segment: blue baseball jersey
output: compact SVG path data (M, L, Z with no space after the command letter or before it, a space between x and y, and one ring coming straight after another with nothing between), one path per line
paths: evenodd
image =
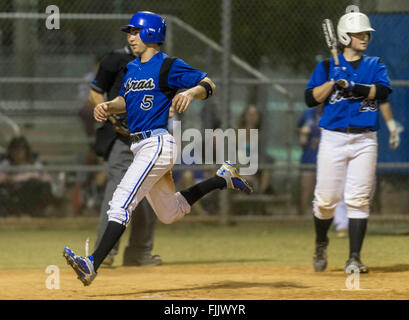
M348 127L363 128L370 128L374 131L378 129L378 120L379 108L377 100L370 100L366 98L353 96L351 90L339 88L332 92L324 103L324 112L319 123L319 126L329 130L340 129L344 129ZM391 90L390 81L385 64L381 62L379 57L372 57L363 55L362 60L357 69L353 68L349 62L345 60L343 54L339 53L338 56L340 65L346 73L346 80L356 82L354 83L365 85L377 84L385 86ZM334 63L333 57L330 59L329 76L322 61L316 67L307 85L306 90L314 88L323 84L333 77Z
M300 119L297 126L300 128L304 126L308 126L309 130L310 130L308 136L306 144L303 148L303 152L300 160L302 164L315 164L317 161L318 148L321 135L321 130L318 125L319 120L321 115L317 107L310 108L305 110Z
M175 93L178 89L182 89L194 87L207 76L207 73L201 71L193 68L179 58L175 59L169 69L164 73L160 70L164 61L168 56L164 52L159 52L148 61L142 64L139 57L127 64L123 77L123 82L119 95L125 99L128 125L131 133L162 128L166 129L168 123L169 111L172 101L173 96L166 93L163 82L163 77L166 77L165 82L167 87Z

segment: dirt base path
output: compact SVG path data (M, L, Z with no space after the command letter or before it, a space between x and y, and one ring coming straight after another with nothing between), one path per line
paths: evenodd
M401 281L409 278L409 272L408 268L396 266L389 268L375 268L368 274L360 276L360 290L347 290L346 285L347 275L340 269L331 268L322 274L313 272L311 267L283 267L260 265L211 266L207 265L195 266L164 266L157 267L123 267L112 269L100 269L97 278L91 286L85 288L77 279L72 269L64 268L60 269L60 290L51 290L46 288L46 280L49 275L43 270L0 270L0 299L115 299L124 300L128 299L143 300L149 299L160 300L191 300L212 299L223 300L248 299L252 300L303 299L409 299L409 281Z

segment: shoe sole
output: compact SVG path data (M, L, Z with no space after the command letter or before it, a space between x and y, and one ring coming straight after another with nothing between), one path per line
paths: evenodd
M316 267L315 263L313 261L313 265L315 272L322 272L326 270L327 266L327 261L323 267Z
M63 256L66 260L68 265L70 265L76 273L78 277L78 279L82 282L84 286L88 286L90 283L86 282L88 281L82 277L82 273L83 274L80 270L80 268L76 262L72 258L69 254L64 251L63 252Z
M314 271L317 272L324 272L326 269L326 265L324 268L320 269L319 269L314 266Z

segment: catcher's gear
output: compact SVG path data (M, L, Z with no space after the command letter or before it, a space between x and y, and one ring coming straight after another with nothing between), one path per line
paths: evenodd
M129 33L131 28L141 28L139 35L142 41L146 43L163 43L165 39L166 31L166 24L164 19L158 15L154 13L147 11L140 11L133 15L131 19L129 24L122 27L121 28L122 31Z
M365 14L358 12L351 12L342 16L339 21L337 27L338 39L343 45L347 46L351 43L351 38L347 33L358 33L367 31L371 32L376 30L371 27L369 19Z
M116 114L111 114L113 115L108 116L108 120L112 123L114 128L116 132L122 135L127 136L129 135L129 129L125 118L120 115Z

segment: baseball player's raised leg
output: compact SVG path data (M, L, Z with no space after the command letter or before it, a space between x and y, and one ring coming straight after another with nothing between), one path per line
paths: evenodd
M164 135L146 139L139 143L132 146L132 150L135 156L133 161L114 193L110 204L108 224L100 243L92 255L94 260L93 264L96 271L103 260L121 236L131 219L132 213L139 203L150 191L153 187L165 174L169 172L173 165L174 140L171 135ZM181 201L185 206L177 212L179 218L189 211L190 207L184 198L180 196ZM170 214L166 215L158 215L159 219L166 223L172 223L168 218ZM162 216L167 216L162 219Z
M175 187L171 172L170 170L160 179L155 184L150 190L146 196L151 206L155 212L159 220L163 223L167 224L171 224L183 218L186 214L190 213L191 207L186 198L181 195L180 192L175 193Z
M346 178L345 191L345 203L347 207L347 211L349 220L349 224L348 228L350 245L349 259L346 265L354 264L358 266L361 272L368 272L368 267L362 264L360 260L360 254L366 231L371 199L375 182L375 174L377 158L377 141L375 132L361 134L356 137L352 145L354 149L354 155L349 162Z
M172 223L180 219L190 211L190 206L206 194L216 189L229 188L251 193L252 189L230 164L226 163L217 171L217 175L181 192L174 193L174 185L169 172L173 165L174 140L170 134L147 139L139 144L132 150L135 156L134 160L115 191L110 204L108 224L99 245L91 256L86 258L77 256L68 248L64 248L64 254L85 285L89 285L95 277L97 269L124 232L131 218L132 212L143 198L149 194L151 204L159 219L165 223ZM167 196L169 201L165 206L163 201L152 197L158 195ZM154 188L153 195L149 193Z
M192 205L206 195L214 190L227 188L242 191L246 193L252 193L252 188L248 182L239 175L236 169L226 161L217 171L214 177L209 178L186 189L175 193L175 185L170 171L166 174L152 187L147 197L159 220L167 224L173 223L183 218L185 214L189 213Z
M344 186L347 162L346 154L347 152L347 136L341 133L323 130L317 158L317 182L314 193L313 208L316 237L315 241L316 243L315 251L313 260L313 264L316 271L324 271L327 265L326 251L329 241L327 234L333 220L335 208L341 199Z

